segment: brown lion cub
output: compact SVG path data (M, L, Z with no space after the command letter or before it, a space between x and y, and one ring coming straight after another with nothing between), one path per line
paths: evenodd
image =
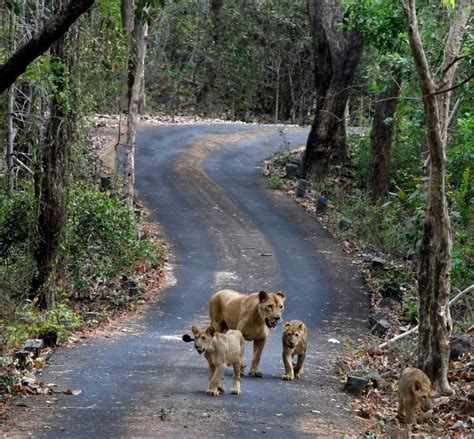
M308 335L307 329L304 323L298 320L293 320L284 324L282 337L283 349L283 360L285 368L285 374L283 375L283 379L292 381L292 380L301 378L303 371L303 363L306 355ZM293 356L297 356L297 362L294 367L292 361Z
M237 330L230 330L225 334L216 333L215 329L212 325L202 330L192 325L192 331L194 335L194 346L198 353L203 353L209 364L209 387L207 391L208 395L216 396L224 392L223 380L225 365L232 365L234 370L233 377L233 383L231 393L236 395L240 394L240 389L241 373L243 369L243 355L245 342L241 332Z
M399 415L405 415L409 424L415 424L419 421L422 422L432 417L426 413L420 413L420 408L425 412L433 408L432 399L436 388L425 373L419 369L411 367L407 367L403 371L400 378L398 390L399 402L398 411Z

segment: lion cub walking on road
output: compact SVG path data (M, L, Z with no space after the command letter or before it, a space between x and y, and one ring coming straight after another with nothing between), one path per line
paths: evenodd
M209 387L207 391L208 395L216 396L224 392L223 379L226 364L227 366L233 365L233 383L231 393L236 395L240 394L241 373L243 372L243 355L245 342L242 333L238 330L230 330L225 334L216 333L215 329L212 325L202 330L192 325L192 331L194 335L194 345L199 354L203 353L209 364Z
M285 374L283 375L283 379L292 381L292 380L301 378L303 371L303 363L306 355L308 335L307 329L304 323L298 320L293 320L284 324L282 338L283 348L283 360L285 368ZM292 361L293 356L297 356L297 362L294 367Z
M399 415L405 415L410 424L415 424L419 421L424 421L430 418L430 415L426 413L420 413L420 408L425 412L433 408L432 400L435 390L435 386L424 372L419 369L411 367L407 367L403 371L400 378L398 390L399 402L398 411Z

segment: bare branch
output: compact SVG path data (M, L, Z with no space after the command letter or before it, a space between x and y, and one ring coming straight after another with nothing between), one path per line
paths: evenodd
M21 74L25 72L27 67L37 58L41 55L58 39L67 32L71 25L84 13L91 8L95 0L70 0L63 13L57 15L47 22L43 29L17 50L4 64L0 66L0 94L10 87Z

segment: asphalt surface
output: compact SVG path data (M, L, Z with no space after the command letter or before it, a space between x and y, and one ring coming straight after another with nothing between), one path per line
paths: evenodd
M316 437L356 433L356 421L333 373L331 362L340 352L343 342L365 336L368 300L360 277L348 256L318 222L283 194L270 189L260 170L261 161L281 149L282 139L276 127L223 124L150 127L141 131L138 137L136 185L141 198L147 203L171 245L173 270L172 281L140 315L118 329L112 338L93 337L73 348L62 348L53 356L41 379L66 388L83 390L80 396L55 395L34 397L17 417L11 435L33 435L37 437L96 437L100 438L137 437L177 438L182 437ZM288 296L284 318L303 320L309 328L310 342L303 379L292 382L280 380L284 370L281 358L281 325L271 332L260 363L264 378L243 378L241 396L230 395L231 368L226 372L225 383L228 392L218 397L207 397L207 362L179 338L194 325L208 324L207 303L211 293L223 288L231 288L248 293L264 289L285 291ZM284 137L292 147L304 144L307 134L304 129L288 128ZM250 364L252 348L248 342L245 361ZM339 345L328 342L331 338L339 340Z

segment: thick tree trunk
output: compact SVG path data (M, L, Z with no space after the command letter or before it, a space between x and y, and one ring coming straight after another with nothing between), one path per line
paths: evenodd
M442 92L452 87L462 40L471 10L472 0L459 0L456 17L450 27L450 31L445 45L443 61L441 66L439 83L435 85L422 44L417 21L415 0L401 0L407 19L408 36L423 94L426 127L431 160L431 169L428 193L428 203L419 255L418 274L419 311L418 366L426 372L432 381L437 383L440 394L451 394L452 390L447 379L449 356L449 340L451 329L451 318L449 308L451 250L451 231L445 191L445 177L447 134L451 92Z
M383 201L387 192L388 180L388 173L394 121L400 88L401 75L398 71L391 86L387 91L379 93L377 100L371 133L371 147L368 168L367 187L370 195L373 202Z
M29 41L21 47L2 65L0 65L0 94L13 84L17 78L21 75L32 62L46 51L52 44L52 43L65 34L73 23L94 4L94 0L71 0L65 8L52 19L47 22L42 30Z
M43 309L52 307L54 303L54 289L57 278L57 269L59 265L59 247L62 236L65 217L64 195L65 187L65 174L68 144L67 125L67 118L63 93L65 93L67 77L64 70L67 63L64 50L64 37L60 37L51 47L51 55L58 61L53 63L53 69L52 74L56 82L51 105L50 117L46 134L46 146L43 151L40 172L35 174L36 193L38 197L39 214L38 221L38 244L34 255L37 267L37 273L32 284L31 295L38 298L38 306ZM60 0L56 2L60 6Z
M337 26L341 19L340 12L340 6L337 0L308 0L308 6L313 37L314 57L314 68L316 95L316 106L314 119L311 128L299 173L302 178L307 178L309 172L314 180L321 181L327 173L329 165L333 163L339 163L345 159L345 131L344 112L354 75L361 58L363 46L363 38L361 33L356 31L351 32L346 40Z

